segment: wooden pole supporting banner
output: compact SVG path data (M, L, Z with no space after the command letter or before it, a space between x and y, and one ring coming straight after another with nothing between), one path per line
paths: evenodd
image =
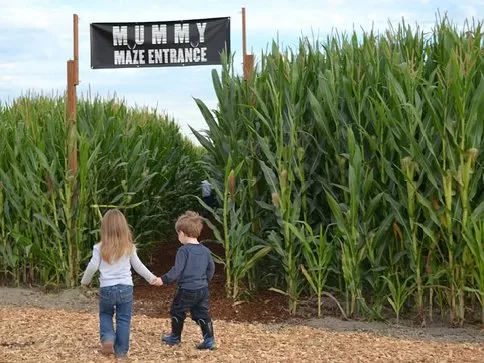
M72 136L74 129L76 121L76 90L75 81L76 71L75 66L76 64L74 60L68 60L67 63L67 114L69 127L68 140L69 169L70 175L72 176L76 175L77 171L77 143L72 141Z
M77 148L77 139L75 136L77 113L77 103L76 86L79 82L78 61L78 16L74 13L73 20L73 52L74 60L67 60L67 117L68 129L67 144L68 166L68 182L71 188L71 198L70 209L71 217L68 234L69 233L68 243L69 245L69 274L68 287L72 287L76 285L78 276L79 264L79 259L77 247L77 219L75 213L78 203L77 192L78 194L77 181L77 171L78 167Z
M77 116L76 111L77 98L76 91L76 87L79 83L78 56L79 49L78 42L78 14L73 14L73 52L74 60L69 60L67 63L67 114L69 126L68 141L69 172L72 176L77 174L77 141L72 142L72 134L75 128Z
M254 59L253 55L248 55L247 53L246 36L246 14L245 7L243 7L242 10L242 33L243 61L243 76L246 81L251 77L253 70L254 63Z
M77 14L73 14L73 51L75 66L75 71L74 84L77 86L79 83L79 49L78 34L78 30L79 18Z
M242 10L242 39L243 51L244 63L245 61L245 57L247 53L246 44L246 16L245 7L243 7Z
M244 78L246 81L251 79L253 71L254 65L254 56L251 54L249 54L245 56L244 69Z

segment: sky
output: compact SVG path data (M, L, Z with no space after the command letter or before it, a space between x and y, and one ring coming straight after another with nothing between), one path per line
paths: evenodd
M219 66L164 67L128 69L90 69L90 22L132 22L165 21L225 17L231 17L231 51L235 53L234 63L238 72L242 74L242 31L241 8L246 7L247 41L247 50L257 58L275 38L284 46L295 47L301 35L323 39L333 30L348 32L375 29L384 31L390 21L395 26L403 17L408 24L417 24L425 30L430 30L435 23L437 12L446 13L456 25L462 25L466 19L484 20L484 0L258 0L241 2L229 0L180 0L174 1L120 0L116 1L106 0L0 0L0 102L9 102L20 95L32 92L47 94L63 94L66 86L66 61L73 58L72 18L74 13L79 14L79 73L80 83L77 89L78 98L89 94L108 98L115 94L129 105L153 107L173 117L180 126L181 132L195 141L189 127L202 131L207 127L193 98L201 98L211 110L216 107L216 99L212 84L211 73L213 69L221 70Z

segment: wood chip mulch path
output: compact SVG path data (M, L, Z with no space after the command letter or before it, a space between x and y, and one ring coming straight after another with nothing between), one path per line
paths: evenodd
M202 338L198 328L191 320L186 321L183 342L179 347L167 347L160 342L160 334L169 330L169 320L165 318L148 317L144 315L134 315L132 324L131 337L130 362L333 362L484 362L484 345L479 343L455 343L427 340L411 340L386 337L365 333L340 333L304 326L277 324L258 324L225 322L221 320L214 321L214 328L219 348L215 351L197 351L194 346ZM98 318L96 313L16 307L0 307L0 362L114 362L114 358L107 358L98 353Z

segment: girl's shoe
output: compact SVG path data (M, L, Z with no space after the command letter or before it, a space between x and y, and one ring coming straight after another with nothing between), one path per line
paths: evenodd
M114 353L113 349L114 345L114 343L110 341L104 341L103 343L102 341L101 353L105 355L109 355Z

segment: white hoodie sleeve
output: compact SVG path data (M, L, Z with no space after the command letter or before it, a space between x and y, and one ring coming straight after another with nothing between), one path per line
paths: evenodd
M101 260L99 248L98 244L94 245L91 259L86 269L82 278L81 283L83 285L89 285L95 273L99 268L99 267Z

